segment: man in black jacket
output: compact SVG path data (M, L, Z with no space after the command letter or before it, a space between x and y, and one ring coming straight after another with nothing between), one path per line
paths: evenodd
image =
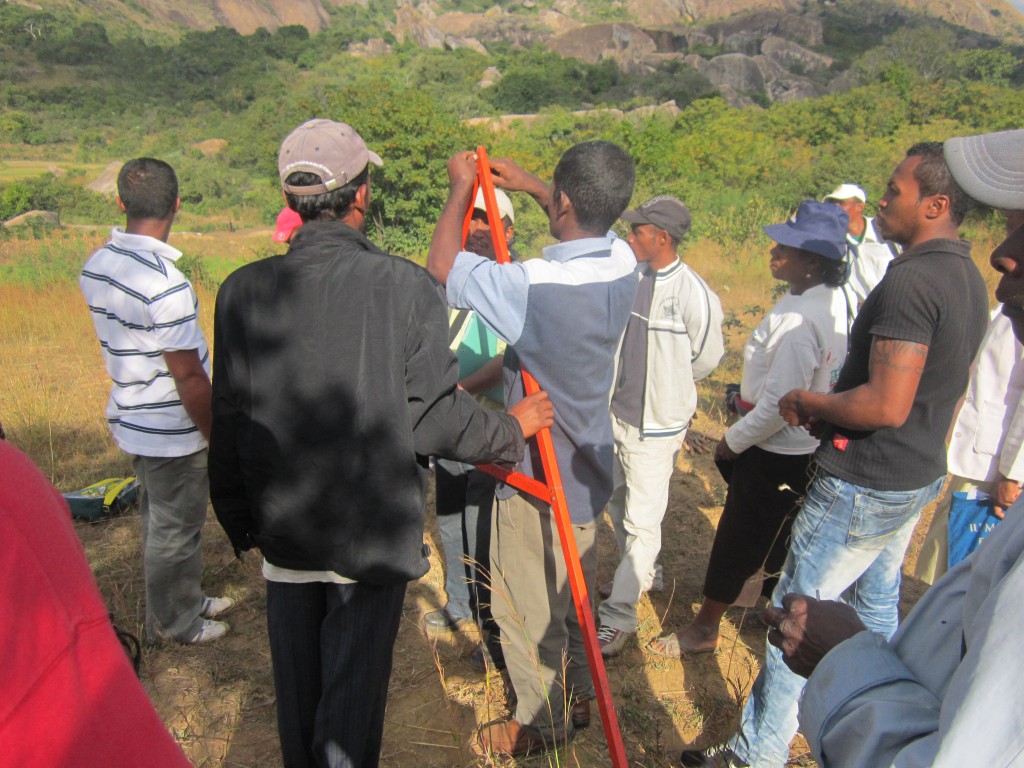
M246 265L227 278L218 294L215 318L214 412L210 454L211 496L216 513L238 554L256 545L264 555L269 633L284 764L292 768L311 766L376 766L379 756L389 675L406 584L429 570L423 538L427 455L434 454L469 462L522 460L525 438L551 422L552 410L545 394L510 414L484 410L457 388L458 366L448 347L448 323L441 289L422 267L382 252L362 234L370 199L369 164L383 164L348 124L312 119L292 132L280 147L279 170L287 202L304 220L287 254Z

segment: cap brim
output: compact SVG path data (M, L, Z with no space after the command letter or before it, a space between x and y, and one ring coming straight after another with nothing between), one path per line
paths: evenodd
M379 167L383 167L383 162L379 155L374 152L367 149L368 158L370 162Z
M967 195L978 202L998 209L1011 210L1024 210L1024 129L975 136L951 138L944 143L944 154L946 162L955 180Z
M627 222L637 224L651 224L652 222L637 211L633 210L625 210L620 216L621 219Z

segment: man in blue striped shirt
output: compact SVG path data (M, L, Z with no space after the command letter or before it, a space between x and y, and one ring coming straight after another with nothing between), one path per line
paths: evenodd
M91 256L80 275L80 287L88 304L112 386L105 415L118 447L133 456L133 467L142 487L143 566L147 592L146 633L150 639L171 638L183 643L199 643L216 639L226 633L229 625L212 619L232 606L233 599L204 597L200 585L202 570L201 537L208 502L207 449L211 419L210 355L198 319L198 303L192 286L174 264L182 254L166 242L180 204L175 170L160 160L141 158L127 162L119 173L117 205L126 214L126 227L113 229L110 241Z

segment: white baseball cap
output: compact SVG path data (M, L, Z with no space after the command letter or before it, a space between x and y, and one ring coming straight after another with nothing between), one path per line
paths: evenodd
M499 214L502 217L508 217L509 221L514 224L514 212L511 200L503 190L495 188L495 196ZM474 209L486 212L486 205L485 203L483 189L478 188L474 204Z
M823 198L823 202L834 201L839 201L851 199L855 199L866 204L866 195L863 189L856 185L849 183L842 183L829 194Z

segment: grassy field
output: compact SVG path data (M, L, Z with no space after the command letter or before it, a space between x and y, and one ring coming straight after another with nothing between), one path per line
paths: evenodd
M39 239L0 239L0 365L6 376L0 395L0 416L11 442L29 455L60 490L71 490L108 476L130 475L130 462L112 443L102 414L109 389L89 316L74 279L89 252L105 240L105 231L66 229ZM704 567L726 490L708 456L681 456L665 523L662 561L666 574L666 590L642 599L637 642L607 666L631 766L671 766L683 744L713 742L731 732L763 652L764 631L749 615L732 611L724 623L719 653L676 662L653 656L642 650L649 639L684 626L699 603ZM237 600L228 637L208 646L146 645L141 678L160 715L196 766L280 766L259 560L253 553L238 562L212 515L204 530L204 584L209 594L229 594ZM425 637L419 627L421 615L444 604L442 569L435 553L430 574L409 586L396 652L382 766L414 768L496 765L470 746L474 725L503 715L507 705L501 677L475 672L467 658L476 641L471 630L440 642ZM726 427L722 396L725 383L739 380L742 344L773 301L766 240L760 237L729 249L707 240L690 245L685 258L719 294L727 313L728 357L701 387L697 429L718 438ZM140 633L145 599L138 545L138 514L128 514L97 524L75 524L105 598L119 625ZM239 264L275 251L265 231L203 234L174 233L171 242L202 262L218 279ZM590 767L610 765L597 717L593 727L560 752L501 765ZM600 582L611 577L617 557L610 527L603 525L598 536L601 554ZM985 259L999 233L975 231L975 256L991 286L996 280ZM201 323L212 339L213 289L200 285ZM800 739L794 745L790 766L813 765ZM922 586L907 578L904 591L904 610L920 595ZM431 526L425 539L437 553L436 535Z
M60 175L69 174L83 174L89 179L99 174L104 168L105 164L71 162L66 160L12 160L0 160L0 185L6 184L26 178L34 178L51 172Z

